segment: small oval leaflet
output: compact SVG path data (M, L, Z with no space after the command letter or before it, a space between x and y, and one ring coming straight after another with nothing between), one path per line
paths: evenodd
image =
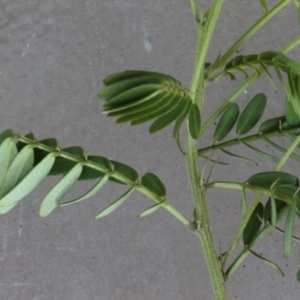
M188 115L189 132L190 132L192 138L196 140L197 139L200 132L201 126L201 117L200 113L199 108L196 104L192 104L192 106Z
M238 120L237 124L237 128L236 130L237 134L242 135L248 133L257 123L260 119L265 109L267 101L266 97L264 94L260 93L253 97L252 99L245 108L242 112Z
M284 123L286 121L286 117L284 116L279 116L281 117L277 117L269 119L265 121L261 124L259 128L259 132L264 133L268 133L274 131L278 131Z
M255 208L243 232L243 240L245 245L249 245L255 237L259 231L261 226L261 221L263 217L264 208L262 204L263 203L258 203L258 204Z
M142 177L141 181L141 185L145 187L157 195L161 197L166 195L166 189L164 185L161 181L155 174L151 173L147 173Z
M235 124L238 118L239 114L239 107L237 104L233 103L227 108L221 117L216 127L214 134L214 141L217 142L222 141L229 133Z
M252 176L248 179L248 184L251 185L269 188L276 182L278 182L275 184L286 184L296 186L298 186L299 182L297 177L288 173L282 172L272 171L268 171L270 172L263 172L256 174Z

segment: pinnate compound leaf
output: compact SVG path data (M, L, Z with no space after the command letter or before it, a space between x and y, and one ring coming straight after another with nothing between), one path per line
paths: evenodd
M221 117L218 123L214 133L214 140L215 142L219 142L223 140L229 133L231 131L237 120L239 115L239 107L237 104L233 103L227 108Z
M33 150L31 145L28 145L22 149L16 156L10 165L4 178L1 186L0 187L0 199L4 196L10 191L31 171L33 167L34 157Z
M136 188L136 186L134 186L131 188L126 192L119 198L106 208L95 217L95 219L98 219L103 217L111 213L124 203L130 196Z
M281 117L277 117L269 119L265 121L261 124L259 128L259 132L264 133L268 133L273 131L277 131L281 129L283 127L281 127L284 123L286 121L286 117L284 116L279 116Z
M164 185L161 181L155 174L151 173L147 173L142 177L141 181L141 185L143 186L155 194L161 197L166 195L166 189Z
M20 200L26 196L46 177L55 161L55 153L50 153L36 166L32 170L16 187L3 197L0 201L0 214L8 213L13 207L17 205Z
M243 239L244 243L246 246L250 244L255 237L259 231L261 226L263 216L264 208L262 204L263 203L258 203L251 216L243 232Z
M284 273L278 265L267 259L250 249L248 250L255 256L260 259L271 267L275 269L277 272L283 276L284 276Z
M189 132L190 132L192 138L196 140L198 139L198 136L200 132L201 124L201 117L200 113L199 108L196 104L192 104L191 110L190 111L188 115Z
M237 125L237 130L236 130L239 135L242 135L248 133L257 123L260 119L261 118L266 106L267 100L265 95L261 93L253 97L252 99L245 108L242 112L238 120Z
M298 186L299 184L298 178L288 173L276 171L268 171L266 172L262 172L251 176L248 180L248 184L251 185L258 186L266 188L271 188L271 187L276 181L276 184L285 184L294 186Z
M42 202L40 207L39 214L41 218L44 218L48 216L59 204L59 203L62 199L69 191L78 179L81 173L82 169L82 163L78 163L61 179L47 195Z
M106 101L103 113L107 113L110 117L118 115L117 123L127 122L131 122L131 125L137 125L153 119L156 119L150 128L150 132L155 132L162 129L174 121L181 120L188 115L192 102L188 92L182 84L171 76L155 72L139 71L127 71L110 75L104 79L105 86L99 93L99 97ZM167 96L168 103L162 110L158 105L158 102ZM183 123L178 122L176 125L175 134L179 132L178 125ZM151 103L155 104L153 107Z

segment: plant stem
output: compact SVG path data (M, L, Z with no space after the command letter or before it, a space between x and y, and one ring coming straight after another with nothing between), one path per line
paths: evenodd
M200 174L198 164L197 141L191 138L189 131L188 133L186 159L187 169L194 199L196 208L197 224L197 234L200 240L206 261L212 285L216 300L226 300L227 298L225 285L221 267L219 263L217 254L214 246L212 234L210 230L210 223L206 203L204 187L200 185ZM201 110L204 100L204 89L205 91L204 81L205 61L210 41L224 0L214 0L210 8L206 19L202 23L197 25L198 33L198 40L195 66L190 91L191 96L193 100L199 107Z

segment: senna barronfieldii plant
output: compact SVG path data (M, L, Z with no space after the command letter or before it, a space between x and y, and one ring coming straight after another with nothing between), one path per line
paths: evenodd
M190 220L169 203L164 185L156 175L151 173L140 175L131 167L104 157L87 155L81 147L61 148L55 138L51 138L39 141L32 133L22 137L9 128L0 134L0 215L9 212L47 176L58 175L63 176L46 196L40 205L40 217L47 217L57 206L66 206L92 197L97 194L108 181L129 186L128 190L95 217L98 219L110 214L127 200L136 189L154 201L152 206L140 213L139 218L155 212L158 208L164 208L182 223L192 233L199 237L207 264L214 293L217 300L227 299L225 283L249 254L259 259L283 274L279 266L254 251L255 245L270 232L284 234L284 254L287 259L291 255L291 242L300 240L293 236L295 217L300 215L300 206L299 179L294 175L280 171L289 158L300 162L300 156L294 153L300 142L300 64L287 56L288 52L300 43L300 36L293 40L281 50L258 53L242 56L234 56L236 50L267 22L288 5L294 5L300 13L300 0L280 0L274 7L268 8L266 0L259 0L265 11L264 15L248 30L222 55L212 63L206 61L211 38L223 4L223 0L212 0L207 12L201 11L201 4L195 0L191 0L191 6L198 34L198 39L194 71L190 88L184 87L179 81L168 75L155 72L132 70L109 75L104 80L105 87L100 90L99 97L105 101L103 113L110 117L117 117L117 123L130 122L133 126L153 120L149 129L150 133L157 132L174 122L173 136L186 162L195 207L194 212L194 219ZM206 204L206 192L208 188L240 189L241 201L241 213L243 220L227 250L219 255L214 244ZM223 163L218 159L213 159L212 154L217 152L255 164L254 160L234 154L230 149L238 145L246 147L274 163L274 169L254 174L243 182L209 181L213 165ZM241 112L236 102L240 94L261 76L267 76L275 92L280 88L286 93L282 103L286 114L263 120L263 113L267 104L267 96L260 90L249 102ZM223 99L215 112L201 123L201 110L204 103L206 87L228 77L233 80L241 73L246 79L227 99ZM91 180L98 179L97 183L80 197L66 202L60 202L78 180ZM199 149L199 142L206 130L217 121L211 144ZM263 140L278 151L278 156L274 156L257 148L255 142ZM179 135L185 124L187 129L186 146L182 146ZM285 137L290 144L287 149L273 140L277 137ZM241 240L244 248L236 257L232 257L237 244ZM236 139L225 139L235 126ZM283 229L277 224L279 220L283 220L285 224ZM256 196L251 202L247 196L251 193ZM281 83L278 89L274 77ZM300 270L295 277L300 281ZM248 133L255 128L257 133Z

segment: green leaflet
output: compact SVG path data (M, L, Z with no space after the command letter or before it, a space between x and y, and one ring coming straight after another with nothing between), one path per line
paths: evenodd
M271 155L257 148L256 148L241 140L242 143L249 148L254 151L258 154L274 162L278 163L279 161L279 159L278 158Z
M69 191L78 179L81 173L82 169L82 165L81 163L77 163L61 180L57 183L47 195L42 202L40 207L39 214L41 218L45 218L46 217L57 207L59 203L62 199Z
M297 281L300 281L300 269L299 269L296 274ZM300 22L299 20L299 25L300 23ZM300 17L298 18L300 19ZM300 15L300 14L299 13L299 15Z
M59 205L61 206L65 206L71 204L76 203L81 201L92 197L102 189L109 179L109 178L111 175L111 173L108 173L99 180L90 190L81 196L77 198L63 203Z
M282 127L283 123L286 121L286 117L284 116L279 116L281 117L277 117L269 119L265 121L261 124L259 128L259 132L263 133L267 133L275 131L279 131Z
M296 126L300 124L300 118L298 114L296 113L294 108L291 102L287 100L289 99L286 96L285 101L285 114L287 122L292 126Z
M103 217L111 213L124 203L130 196L136 188L136 186L133 186L119 198L106 208L95 217L95 219L98 219Z
M49 175L57 175L64 174L70 171L78 162L79 161L75 161L59 156L58 156L55 161L54 165L49 173ZM70 147L62 149L61 152L65 152L72 155L76 159L82 161L86 161L87 158L85 153L82 147L76 146L72 146L74 147Z
M119 162L112 160L111 161L112 165L113 163L113 168L114 172L118 173L124 176L128 179L132 181L132 182L136 182L139 176L136 170L129 166ZM124 183L112 177L109 180L113 182L120 183Z
M188 115L189 132L190 132L191 137L195 140L197 140L200 132L201 124L201 117L200 113L199 108L196 104L192 104L192 106Z
M272 211L273 209L272 204L272 200L270 196L265 206L264 211L264 218L265 222L272 222ZM276 208L276 212L275 215L278 216L283 210L283 209L287 207L287 203L286 203L275 198L274 197L274 203ZM273 211L273 215L274 217L274 213ZM277 222L277 217L276 220Z
M296 210L296 202L295 200L291 206L290 207L287 216L285 225L284 242L284 250L285 256L286 258L290 257L291 252L292 240L293 230L295 218Z
M222 148L218 149L228 155L233 157L247 162L254 165L258 166L258 165L255 161L245 157L241 156L240 156Z
M2 185L3 181L5 178L6 173L10 165L17 155L18 154L16 146L12 138L7 138L1 143L0 148L0 164L1 168L0 177L0 186Z
M13 189L32 169L33 168L34 156L33 150L31 145L28 145L25 147L17 154L12 162L9 167L6 173L1 186L0 187L0 199Z
M260 119L263 113L266 106L267 100L265 95L261 93L253 97L252 99L245 108L242 112L238 120L237 125L237 129L236 131L238 135L246 134L248 132L255 126Z
M8 129L6 130L0 134L0 146L7 138L11 138L14 137L15 134L14 133L11 129Z
M0 214L6 213L12 209L15 205L17 205L20 200L26 196L46 177L50 170L54 162L56 153L50 153L36 166L32 170L16 187L3 197L0 201Z
M141 179L141 185L143 186L155 194L160 196L161 197L165 196L166 194L166 189L164 185L161 181L155 174L151 173L146 173Z
M258 204L255 208L243 232L243 239L244 243L246 246L250 244L255 237L259 231L262 222L261 221L263 217L264 208L262 204L263 203L258 203Z
M139 218L144 217L151 214L157 210L158 209L165 204L165 201L161 201L163 202L157 203L143 211L142 213L138 215Z
M287 184L279 184L274 187L273 192L274 197L281 200L286 202L289 204L296 202L297 207L299 208L300 206L300 199L299 188L296 186L291 185Z
M237 104L233 103L225 110L218 123L215 130L214 135L214 143L219 142L223 140L229 133L235 124L238 118L239 114L239 108Z
M275 269L277 272L283 276L284 276L284 272L280 269L278 265L267 259L250 249L248 250L255 256L260 259L271 267Z
M260 187L269 188L276 182L276 184L286 184L296 186L300 185L299 184L298 178L291 174L282 172L274 171L268 171L266 172L262 172L254 175L250 177L247 181L249 185L260 186Z
M261 5L264 9L266 13L268 10L268 9L267 5L266 0L260 0Z
M156 119L149 129L151 133L158 131L162 129L174 121L176 121L174 132L176 137L184 118L188 115L192 101L184 86L178 81L172 77L167 75L155 72L139 71L128 71L110 75L103 80L106 86L99 93L100 97L107 101L104 107L104 113L108 113L108 117L118 116L117 123L131 122L131 125L137 125L151 120Z

